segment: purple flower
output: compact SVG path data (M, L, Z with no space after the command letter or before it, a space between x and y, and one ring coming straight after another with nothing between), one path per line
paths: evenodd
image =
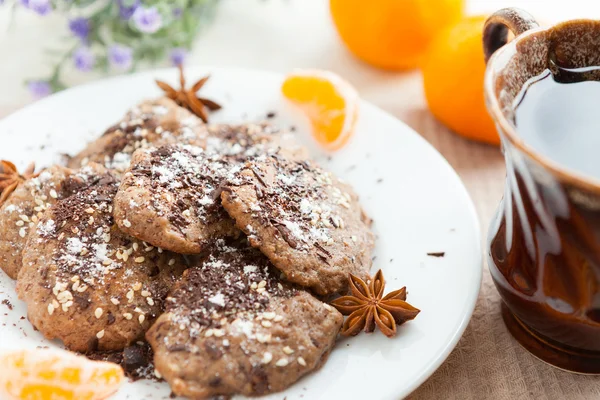
M73 54L73 60L76 68L82 71L86 72L92 70L95 64L95 56L89 47L79 47Z
M45 97L52 93L52 89L50 84L46 81L30 81L27 85L29 91L33 97L37 99Z
M126 46L116 44L109 47L108 52L108 58L111 65L120 69L124 70L128 70L132 67L133 53L132 49Z
M150 7L148 8L141 6L134 11L132 18L138 30L145 33L154 33L161 28L163 23L161 15L156 7Z
M21 4L25 7L32 10L38 14L43 16L49 14L52 10L51 4L49 0L20 0Z
M78 17L70 20L69 23L69 28L72 33L77 37L85 41L89 35L90 29L90 24L87 19L82 17Z
M182 65L185 61L187 57L188 53L186 49L182 48L175 48L171 50L170 55L170 59L173 65L177 66Z
M175 19L179 19L182 15L183 13L183 9L179 7L177 7L172 10L172 15ZM0 0L1 1L3 0Z
M132 0L134 1L128 0L118 0L117 2L119 6L119 10L121 19L125 20L129 20L132 16L140 4L140 0Z

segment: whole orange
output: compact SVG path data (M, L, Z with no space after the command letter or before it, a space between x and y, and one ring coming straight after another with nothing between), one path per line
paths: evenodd
M330 0L330 10L334 23L341 38L351 52L363 61L381 68L395 70L414 68L418 66L421 58L435 34L444 27L460 19L464 8L464 0Z
M499 144L499 138L493 122L486 109L484 98L484 79L485 67L482 39L482 32L486 16L471 16L464 19L440 32L431 45L422 69L425 94L429 107L434 116L455 132L467 138L493 144Z

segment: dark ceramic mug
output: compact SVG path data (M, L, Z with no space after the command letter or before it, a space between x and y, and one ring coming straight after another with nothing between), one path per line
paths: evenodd
M490 228L488 261L494 282L503 300L502 313L508 329L522 345L539 358L563 369L584 373L600 373L600 181L579 174L543 156L521 139L514 121L515 101L527 81L549 70L564 82L579 80L600 80L597 70L571 77L569 70L600 65L600 21L581 20L569 21L543 30L528 13L517 9L503 9L492 15L486 23L484 30L484 50L488 64L485 81L485 94L489 111L495 121L502 140L507 169L505 194ZM507 44L509 31L517 37Z

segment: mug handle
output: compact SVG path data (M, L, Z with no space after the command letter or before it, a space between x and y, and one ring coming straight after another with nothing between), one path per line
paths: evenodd
M527 12L518 8L504 8L492 14L487 20L484 26L483 35L483 44L486 64L495 51L507 44L508 40L508 34L509 30L516 36L517 36L531 29L538 28L539 25L533 17Z

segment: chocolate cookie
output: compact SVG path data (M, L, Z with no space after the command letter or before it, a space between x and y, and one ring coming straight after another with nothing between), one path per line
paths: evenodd
M357 196L350 187L311 162L288 160L276 155L258 157L250 161L227 182L222 193L222 204L241 230L249 236L251 245L259 248L284 275L290 281L311 289L322 296L346 290L349 272L367 280L371 264L371 255L374 245L374 236L370 230L370 221L360 207Z
M197 266L186 271L181 281L175 285L166 301L166 311L147 332L146 337L155 352L155 367L176 394L196 399L239 394L254 396L283 390L308 373L320 367L325 361L333 346L343 318L338 311L305 292L280 281L279 273L259 251L250 247L245 239L229 244L219 241L212 253Z
M217 238L239 235L239 231L220 203L220 185L231 169L231 164L217 154L210 154L197 147L172 145L156 149L140 150L134 154L129 172L125 173L114 203L114 213L116 221L121 230L133 236L159 247L180 253L192 254L201 252L209 242Z
M0 206L0 265L3 271L12 279L16 279L22 264L22 252L30 232L46 210L58 201L71 195L76 191L96 184L104 178L110 178L107 170L98 164L92 163L90 165L79 170L73 170L60 166L53 166L44 170L36 177L29 179L15 189L6 202Z
M130 110L121 122L110 128L98 139L88 145L85 149L70 160L67 166L77 168L91 161L99 163L119 173L123 172L129 167L131 156L137 149L173 143L186 143L204 146L207 134L206 127L200 119L168 98L161 98L154 100L145 101Z
M67 348L74 351L105 350L118 350L144 337L145 332L163 309L163 300L175 280L181 276L184 268L182 257L148 245L123 233L115 226L112 214L112 202L117 190L116 184L107 183L89 188L58 202L47 210L33 229L23 251L23 267L19 273L16 290L19 296L27 305L29 319L33 326L50 339L61 339Z

